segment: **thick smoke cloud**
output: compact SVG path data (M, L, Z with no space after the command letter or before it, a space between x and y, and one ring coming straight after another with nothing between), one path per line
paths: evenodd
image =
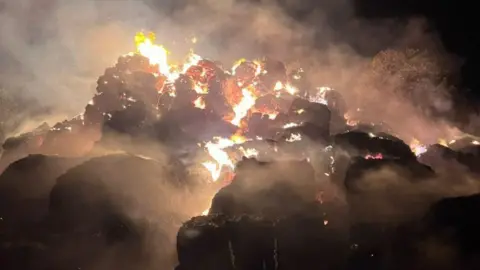
M344 191L339 193L347 197L349 205L357 210L352 217L358 222L370 222L374 221L393 222L400 222L414 218L419 218L424 215L430 206L443 198L474 195L480 191L480 186L475 176L470 175L465 169L458 169L448 175L438 175L428 180L419 182L414 182L394 168L385 167L381 169L367 172L361 177L355 179L361 192L348 194Z
M425 140L452 134L447 124L441 124L426 117L413 104L428 108L427 115L432 110L439 112L443 116L448 116L452 110L452 101L446 86L432 81L428 78L414 84L403 81L401 72L370 75L372 56L381 50L390 48L401 51L408 46L433 51L433 60L444 56L432 34L427 34L424 24L414 21L407 22L389 21L365 22L355 17L355 11L349 1L323 1L317 2L297 1L156 1L152 0L136 1L131 0L121 1L22 0L18 1L3 1L0 15L2 40L0 46L2 53L2 86L7 91L14 92L23 99L33 99L39 107L48 107L48 115L72 116L78 114L94 92L97 77L121 55L133 50L132 38L135 32L144 28L157 32L159 42L172 49L172 60L180 59L192 46L190 39L195 36L199 39L195 49L202 56L222 61L227 67L235 60L242 57L251 58L269 56L285 61L293 66L301 66L307 70L310 81L316 86L327 85L335 87L344 94L351 108L369 108L361 113L369 120L385 121L391 125L401 125L402 129L394 132L407 133ZM387 64L399 69L405 68L397 56L387 55ZM451 67L450 63L437 66L436 62L429 68L440 69ZM429 64L431 57L415 64L419 67ZM422 135L426 129L435 134ZM408 118L408 122L399 121Z
M219 0L197 1L122 1L23 0L3 2L0 16L2 40L0 46L5 64L0 65L4 90L14 94L21 104L25 99L33 99L35 103L27 111L44 107L48 108L41 120L76 115L81 111L94 92L97 77L121 55L134 49L132 39L135 32L142 29L156 31L159 42L172 49L172 59L178 59L193 46L189 39L194 36L199 38L195 48L200 55L221 61L226 65L241 57L254 58L266 55L305 69L312 86L331 86L339 90L347 100L353 117L362 115L366 121L384 121L391 126L394 132L407 141L415 137L431 143L440 137L449 137L456 132L450 125L430 117L416 107L432 108L447 115L452 109L452 101L445 85L435 82L429 75L434 77L447 67L453 67L450 62L442 62L444 54L434 36L426 33L425 24L417 20L404 23L392 21L366 22L356 18L354 10L348 1L317 1L316 5L291 1L230 1ZM408 62L412 57L403 49L411 46L429 50L433 56L417 57L417 62ZM378 65L372 65L372 55L384 49L392 49L381 56ZM403 78L418 73L420 80L413 83ZM25 111L25 106L17 106L16 113ZM292 14L305 14L300 18L293 18Z
M123 1L119 3L110 1L94 1L44 0L40 1L22 0L20 1L3 1L0 16L2 40L0 46L2 63L1 67L2 87L20 98L20 102L26 99L33 100L35 107L48 108L48 114L69 117L80 113L95 91L96 80L106 67L114 63L118 56L132 49L131 36L137 30L146 27L146 18L152 17L151 12L144 5L137 1ZM24 108L18 112L27 110L35 108Z
M155 31L159 42L172 49L172 59L178 59L191 48L190 38L194 36L199 38L195 50L203 56L221 61L227 66L240 57L253 58L265 55L285 61L293 66L302 66L307 72L308 80L315 86L327 85L336 88L343 94L352 110L349 114L356 116L356 108L362 108L358 115L369 121L385 121L392 127L393 131L407 141L410 135L431 142L440 137L447 137L453 133L448 124L440 123L418 110L416 106L431 107L447 115L452 109L452 102L446 87L433 81L427 76L451 65L438 61L444 54L433 35L426 33L425 25L417 20L406 22L385 21L365 22L355 17L355 11L349 1L316 1L315 6L311 3L294 1L231 1L219 0L197 1L136 1L130 0L122 1L23 0L19 1L3 1L0 16L2 39L0 45L4 64L0 65L4 90L19 96L20 104L25 99L32 99L36 102L27 111L40 107L47 107L46 115L64 117L78 114L94 93L97 77L121 55L133 50L132 37L137 30L144 29ZM410 70L403 49L410 46L433 51L433 57L421 57ZM377 68L372 68L372 56L379 51L391 48ZM421 81L413 83L405 81L402 76L420 72ZM15 111L22 112L26 108L20 105ZM292 18L296 14L305 14L300 18ZM418 69L426 66L425 70Z

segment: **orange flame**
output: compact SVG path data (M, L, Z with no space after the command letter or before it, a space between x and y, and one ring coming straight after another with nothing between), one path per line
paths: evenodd
M154 44L155 38L155 33L149 33L147 37L142 31L135 36L135 41L137 52L146 57L147 57L152 65L158 65L159 69L159 73L164 75L168 77L170 73L170 67L168 64L167 59L168 51L162 46Z
M179 77L181 73L185 73L190 67L197 64L202 58L196 54L191 50L187 58L187 59L183 65L182 70L175 69L170 65L168 63L168 56L169 52L163 46L154 44L156 38L154 33L150 33L146 35L142 32L138 32L135 37L135 42L137 53L149 59L150 64L158 67L158 74L161 74L167 77L168 81L174 81Z
M255 78L246 80L235 78L231 78L223 81L223 89L225 98L234 112L223 119L239 127L239 131L229 138L214 138L205 144L205 149L211 159L201 164L209 171L213 181L217 181L225 167L233 171L235 167L235 163L230 157L226 150L236 145L240 145L249 140L242 135L244 130L245 119L251 112L256 111L268 116L272 120L276 118L279 113L277 109L265 108L253 108L260 92L257 88L258 76L267 73L262 61L254 60L252 64ZM153 75L164 77L159 79L158 88L159 93L166 94L176 98L176 90L173 83L184 73L193 78L193 89L199 96L192 102L195 107L202 109L206 107L204 95L208 93L209 87L207 80L203 80L208 76L206 69L199 68L200 73L196 74L197 69L191 67L196 67L203 58L191 51L182 65L177 66L169 64L168 57L169 53L165 47L155 44L156 36L152 33L146 34L140 31L135 37L136 53L146 57L153 68L157 69ZM273 91L278 94L285 92L295 96L300 91L288 82L279 81L275 85ZM317 94L313 95L312 102L327 103L324 99L326 92L331 89L327 87L320 87ZM237 150L247 157L256 157L258 153L257 149L239 147ZM247 59L240 59L232 67L231 74L235 75L236 69ZM293 141L301 140L301 134L291 134L287 141ZM170 85L167 91L163 92L164 85ZM194 45L198 40L194 38L190 40ZM292 127L297 124L290 125L286 124L284 128ZM296 113L301 114L305 110L300 110ZM190 75L191 70L196 75Z
M228 154L224 149L235 145L234 141L224 138L218 138L214 138L217 142L207 142L205 147L211 158L216 162L208 161L201 164L210 172L210 173L214 182L218 180L222 170L224 166L228 167L233 170L235 166L233 162L230 158Z
M378 153L373 155L369 154L364 157L366 158L364 159L383 159L383 155L380 153Z

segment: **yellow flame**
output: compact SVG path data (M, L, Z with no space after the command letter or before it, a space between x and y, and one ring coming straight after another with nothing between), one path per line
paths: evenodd
M424 145L420 143L417 139L413 139L411 143L410 142L410 147L412 151L417 157L421 155L427 151L427 146Z
M345 121L346 119L346 124L349 126L355 126L359 124L359 121L352 118L352 117L349 113L345 113L344 115Z
M159 71L161 74L168 75L170 74L170 68L167 61L168 51L162 46L154 44L155 39L155 35L151 32L147 37L143 32L139 32L135 37L135 42L138 54L139 53L150 60L150 64L159 66Z
M135 42L137 53L149 59L150 65L158 65L159 70L159 74L166 76L168 81L172 81L177 80L181 73L185 73L190 67L197 64L202 58L198 55L190 51L187 59L183 65L182 70L180 70L174 66L168 64L168 56L169 52L163 46L154 44L156 38L154 33L150 33L146 35L142 32L138 32L135 37Z
M205 106L205 102L202 96L201 96L197 98L193 103L196 108L205 109L206 105Z
M283 89L284 87L282 82L281 81L277 81L274 87L274 88L275 91L279 91Z
M243 95L242 99L238 104L233 107L233 110L235 114L235 116L233 120L231 120L231 123L237 126L240 126L241 122L242 119L247 116L249 110L255 105L256 97L253 93L249 88L243 88L242 91L242 95Z
M294 95L298 92L298 89L291 85L290 84L286 84L285 87L285 89L289 94Z
M211 161L208 161L201 164L210 172L212 179L214 182L218 180L220 176L221 172L221 167L219 167L216 163Z
M243 135L236 133L238 134L234 134L230 139L236 144L241 144L247 141L246 137L243 136Z
M278 112L274 112L272 113L267 113L269 119L271 120L275 120L279 113Z
M326 86L321 86L323 87L318 87L316 88L317 92L316 91L315 95L310 96L309 99L310 102L319 103L323 104L328 105L328 103L326 99L326 93L334 89L331 88Z
M261 61L255 60L254 63L256 65L256 69L255 76L257 76L261 74L265 74L267 72L263 69L263 65L262 65Z
M283 90L292 95L294 95L298 93L298 89L289 83L285 84L280 81L277 81L274 87L274 91L278 92Z
M244 58L237 60L232 67L232 74L235 75L235 71L238 67L239 66L243 63L246 62L246 59Z
M216 137L216 142L210 142L212 141L206 143L205 148L210 156L216 163L209 161L202 164L211 174L213 181L217 181L219 177L224 166L226 166L233 170L235 166L233 162L227 153L224 149L232 146L236 144L232 140L224 138L220 138Z
M196 93L201 94L203 95L208 93L208 85L203 85L199 83L195 83L194 85L194 89Z
M189 68L198 64L200 60L204 59L200 56L196 54L192 51L191 50L187 58L187 59L183 65L182 73L185 73Z
M438 144L439 144L443 146L448 147L448 144L446 140L444 139L440 139L438 140Z
M201 164L211 173L212 181L215 182L218 180L224 167L234 170L235 166L234 162L225 150L225 149L233 146L242 144L248 140L242 135L236 132L230 139L217 137L213 138L213 140L206 143L205 148L209 155L212 159L212 161L207 161ZM239 150L243 152L245 156L250 157L258 155L255 149L251 148L245 150L241 146Z

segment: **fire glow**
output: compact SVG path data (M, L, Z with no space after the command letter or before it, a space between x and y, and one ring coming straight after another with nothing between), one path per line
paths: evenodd
M278 97L283 94L295 96L301 91L288 81L278 81L268 89L263 89L259 84L260 76L267 74L263 62L258 60L250 61L242 59L236 61L230 70L223 70L224 73L234 77L227 90L223 90L225 98L232 110L231 115L224 115L222 119L237 127L237 131L229 138L215 137L202 145L209 158L201 164L210 174L211 180L214 182L220 179L223 170L234 171L235 163L228 151L236 151L247 157L256 157L260 154L257 149L241 146L244 142L262 139L260 138L247 138L242 135L248 130L247 121L251 113L260 113L267 116L271 120L275 120L280 111L262 107L256 108L256 102L262 95L271 94ZM148 59L153 69L153 74L157 77L164 77L165 79L157 90L161 93L165 93L174 98L178 95L173 84L181 75L188 75L192 80L192 90L198 95L192 102L195 107L203 110L207 107L205 95L209 93L209 86L208 81L212 75L204 69L192 75L190 69L195 67L205 59L191 51L182 65L171 65L168 60L169 52L165 47L155 44L156 38L154 34L138 33L135 37L136 53L141 55ZM324 86L316 88L316 92L309 95L308 102L327 104L326 95L332 88ZM409 146L418 157L425 152L427 147L414 139ZM348 112L345 117L347 125L355 126L359 123ZM298 133L293 133L287 138L287 142L293 142L300 141L303 137ZM303 124L292 122L283 125L283 129L295 128ZM368 159L383 159L382 154L371 154L364 157ZM305 109L300 108L293 112L299 115L305 113ZM294 81L302 77L298 74L292 77ZM447 141L441 141L440 144L447 145ZM196 37L191 43L196 43Z
M229 138L214 138L204 144L204 148L211 159L202 163L205 169L209 171L211 176L212 181L217 181L220 177L223 170L226 169L234 171L235 163L227 152L227 149L242 144L248 139L240 135L246 127L244 121L253 110L268 116L269 119L274 120L279 112L259 109L254 108L256 100L260 97L257 87L257 77L268 73L264 69L261 61L255 60L252 64L254 78L250 80L239 78L235 83L239 90L231 95L227 99L232 107L233 115L226 115L223 119L238 127L239 131ZM138 33L135 37L136 53L146 57L154 68L154 76L163 76L167 79L159 91L160 92L164 91L165 85L171 84L180 77L181 74L186 74L191 67L197 65L203 58L191 51L186 60L180 67L172 65L168 62L168 58L169 52L165 47L155 44L156 38L153 33ZM206 75L203 70L199 79L194 80L193 85L193 89L199 96L192 102L195 107L199 109L206 109L205 99L201 96L208 93L208 84L201 79ZM284 92L294 96L299 90L288 82L284 82L278 81L271 90L278 94ZM258 149L239 147L237 150L243 155L247 157L254 157L258 156ZM234 75L238 74L237 69L242 65L247 63L247 59L240 59L234 63L230 73ZM297 141L301 139L301 134L292 134L288 141ZM176 97L176 91L173 86L168 91L169 96ZM286 128L298 126L301 123L290 123L284 127ZM299 110L298 114L303 113L303 110Z

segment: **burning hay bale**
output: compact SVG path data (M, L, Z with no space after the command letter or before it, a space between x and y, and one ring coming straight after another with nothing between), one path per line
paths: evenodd
M480 154L473 140L454 150L441 146L428 147L415 139L409 145L393 135L390 128L382 124L361 125L348 118L349 111L341 95L330 87L313 87L303 78L303 69L291 70L283 63L273 59L239 60L231 70L191 52L182 64L170 65L166 48L155 44L153 35L136 35L137 51L123 56L98 79L97 92L81 114L51 127L43 126L31 133L7 140L0 164L0 171L14 161L32 153L61 156L56 159L29 157L11 165L0 178L1 199L9 204L28 198L28 208L17 212L3 209L6 217L19 220L39 220L39 216L25 217L35 210L45 219L36 233L55 234L61 240L51 240L45 256L37 262L45 268L68 267L129 269L133 263L136 268L168 268L174 264L174 236L177 231L178 270L201 269L315 269L350 269L384 267L383 261L391 255L389 241L398 240L404 233L397 230L408 219L418 218L433 200L427 191L425 201L418 201L421 192L413 194L408 192L437 176L430 167L420 164L419 160L437 169L437 157L447 156L475 172ZM83 159L64 159L60 157L90 157L99 152L103 154L115 152L129 153L94 158L77 166ZM41 180L28 188L20 188L24 181L32 179L32 173ZM182 223L205 209L211 200L211 208L201 216ZM109 257L104 265L97 265L99 256ZM414 207L416 215L403 215ZM45 201L50 191L48 214ZM52 254L58 254L63 260L56 261ZM25 177L14 184L10 179ZM18 172L25 167L30 174ZM454 149L455 144L444 144Z
M118 111L113 112L111 117L105 121L103 133L106 130L104 129L114 131L121 134L127 134L133 137L137 136L142 133L142 130L146 122L147 118L147 112L145 106L142 102L136 102L131 106L124 110Z
M347 152L349 156L357 156L364 157L371 156L371 158L389 158L407 160L416 160L416 156L412 151L410 147L401 140L389 135L359 132L360 131L351 131L341 134L335 135L333 139L334 143L337 148Z
M307 138L311 141L323 145L329 145L331 137L328 134L326 129L314 124L309 122L305 122L293 127L285 129L284 131L280 133L282 139L288 142L293 142L302 140L303 137ZM276 139L279 140L281 139Z
M64 156L81 156L89 152L104 134L113 132L134 137L148 138L170 143L182 137L196 144L200 139L199 129L212 123L224 130L227 138L235 134L250 138L274 136L287 123L298 120L291 114L287 114L288 108L295 97L304 96L289 80L289 74L285 64L277 60L267 59L251 61L241 60L231 70L226 70L217 63L200 57L192 52L183 65L172 66L167 63L167 51L163 47L154 44L154 36L142 34L136 35L137 52L128 54L119 58L115 66L106 69L105 73L97 81L97 92L85 109L83 113L71 120L60 123L41 134L38 143L25 151L31 153L54 154ZM324 102L322 98L327 90L323 89L321 94L315 95L314 102L307 102L304 109L306 117L302 121L316 125L317 129L311 132L311 136L329 137L330 112L324 105L318 104ZM33 135L28 134L29 141Z
M331 112L327 106L323 104L317 103L308 102L300 101L300 103L298 99L293 102L291 107L289 111L289 116L291 120L292 118L294 123L302 123L304 130L308 137L315 141L319 138L324 141L328 141L330 136L330 132ZM313 127L315 127L315 131L314 132ZM311 132L307 131L311 130Z

